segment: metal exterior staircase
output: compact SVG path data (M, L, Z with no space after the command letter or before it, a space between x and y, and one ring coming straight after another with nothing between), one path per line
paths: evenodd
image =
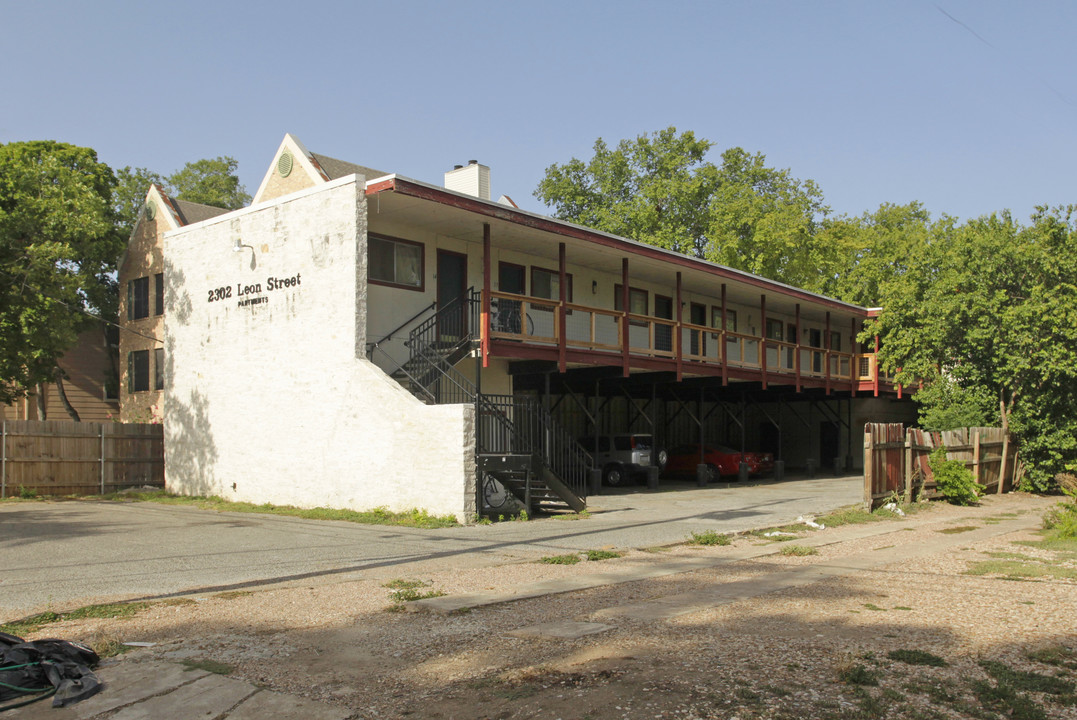
M406 345L409 349L409 357L390 374L412 393L427 404L472 403L476 406L476 458L480 489L493 479L516 497L529 512L570 509L580 511L586 508L586 491L592 465L591 457L539 402L532 398L483 394L454 367L471 353L476 344L474 329L479 327L480 294L471 288L466 294L439 309L410 332ZM376 342L370 349L371 354L380 348Z

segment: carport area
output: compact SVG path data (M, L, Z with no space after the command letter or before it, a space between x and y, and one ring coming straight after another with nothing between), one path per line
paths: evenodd
M772 453L776 463L775 479L820 477L861 471L863 466L863 427L870 422L915 422L915 407L907 396L839 391L824 387L800 388L779 382L726 382L720 377L677 375L665 372L633 373L626 378L618 367L579 367L560 373L555 364L538 361L523 361L510 363L514 393L539 397L551 413L576 439L628 433L652 434L656 448L724 446L738 452ZM691 486L670 481L697 479L683 474L677 477L663 477L662 487L685 490Z
M714 484L702 489L689 482L663 483L657 491L633 486L591 498L588 515L569 521L556 518L428 530L244 513L217 512L185 506L98 501L12 502L0 506L0 621L7 621L41 611L70 609L93 603L237 591L276 586L319 585L366 579L387 580L455 568L478 568L533 561L541 556L588 549L653 547L684 542L695 531L737 532L788 523L803 515L813 515L861 501L862 476L840 476Z

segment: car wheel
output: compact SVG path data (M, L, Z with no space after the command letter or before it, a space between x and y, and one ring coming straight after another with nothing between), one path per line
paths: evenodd
M712 464L708 464L706 469L707 475L707 482L710 483L718 482L721 476L718 467Z
M624 470L620 465L609 465L604 472L604 480L606 484L615 487L624 485L626 481L626 478Z
M668 452L664 449L658 450L656 455L657 465L659 467L660 471L664 471L667 465L668 461Z

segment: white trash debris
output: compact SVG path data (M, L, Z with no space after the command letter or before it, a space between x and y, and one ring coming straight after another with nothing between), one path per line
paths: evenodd
M896 503L891 502L884 505L883 508L892 512L893 512L899 516L905 517L905 513L898 507Z
M763 533L763 537L791 536L796 536L796 533L787 532L781 531L772 531L770 532Z
M814 518L806 518L803 516L799 516L795 522L803 524L816 529L825 529L825 525L815 522Z

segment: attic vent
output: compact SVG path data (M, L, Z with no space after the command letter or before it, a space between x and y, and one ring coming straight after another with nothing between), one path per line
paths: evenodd
M151 200L146 203L145 211L147 219L152 220L155 218L156 212L156 205L154 201Z
M280 157L277 164L278 173L283 177L287 177L291 173L293 166L293 157L291 153L286 151Z

